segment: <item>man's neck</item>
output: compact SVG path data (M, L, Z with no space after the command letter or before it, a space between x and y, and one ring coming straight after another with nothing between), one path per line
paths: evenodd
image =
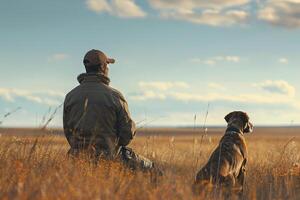
M104 74L98 73L82 73L84 74L80 74L77 78L77 79L80 84L84 82L93 81L91 82L96 81L101 82L107 85L109 85L110 81L110 79L106 76Z

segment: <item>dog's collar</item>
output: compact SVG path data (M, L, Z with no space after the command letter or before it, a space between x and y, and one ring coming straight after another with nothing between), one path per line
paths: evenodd
M233 127L228 127L226 130L226 132L234 132L241 133L241 132L238 128L231 126Z

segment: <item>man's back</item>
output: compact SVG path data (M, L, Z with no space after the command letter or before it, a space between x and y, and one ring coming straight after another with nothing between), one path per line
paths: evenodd
M80 85L67 94L64 105L64 128L67 139L73 149L92 147L105 152L111 155L115 155L117 152L120 146L126 146L134 136L135 128L134 122L131 120L126 101L120 92L108 86L109 79L99 74L83 74L78 77Z
M96 163L100 158L118 160L127 167L133 170L139 169L145 171L155 172L161 175L162 173L160 170L155 168L153 162L137 154L130 148L126 147L134 137L135 133L135 124L131 118L126 100L119 91L109 87L109 80L108 75L109 69L108 64L113 64L115 60L107 57L104 53L98 50L92 49L85 54L83 62L87 73L82 74L77 77L80 85L67 94L64 104L64 114L63 118L64 132L71 147L68 154L74 157L81 154L91 156Z

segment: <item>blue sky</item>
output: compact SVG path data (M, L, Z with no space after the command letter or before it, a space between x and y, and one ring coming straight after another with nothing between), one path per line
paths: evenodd
M184 0L147 0L143 1L123 0L82 0L50 1L30 0L26 1L6 0L0 2L0 25L1 29L0 46L0 119L6 113L20 106L22 109L4 119L2 126L41 126L43 116L62 102L65 94L78 84L76 78L78 74L84 72L82 61L84 54L92 48L99 49L117 60L116 64L110 66L111 85L122 91L128 101L133 118L137 121L145 120L149 126L178 126L193 125L194 114L197 114L197 124L202 126L207 108L209 102L209 113L207 121L208 125L224 125L223 116L233 110L243 110L248 112L255 125L281 125L300 124L300 82L299 77L300 53L300 0ZM60 109L50 126L62 126L62 113Z

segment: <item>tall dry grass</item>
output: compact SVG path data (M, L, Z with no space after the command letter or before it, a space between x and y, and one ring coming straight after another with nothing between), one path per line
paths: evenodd
M155 185L151 180L149 175L140 173L134 174L124 168L117 163L101 163L96 166L92 163L82 159L74 161L66 157L68 146L63 136L41 136L37 138L30 136L9 136L1 135L0 140L0 199L202 199L192 193L191 186L196 172L207 160L210 154L217 144L221 136L204 137L200 143L202 137L161 137L157 136L145 137L137 137L131 145L135 151L155 161L164 171L164 175ZM249 150L249 157L244 194L244 199L300 199L300 138L260 136L251 135L246 138ZM207 193L205 199L218 199L223 198L212 193Z

